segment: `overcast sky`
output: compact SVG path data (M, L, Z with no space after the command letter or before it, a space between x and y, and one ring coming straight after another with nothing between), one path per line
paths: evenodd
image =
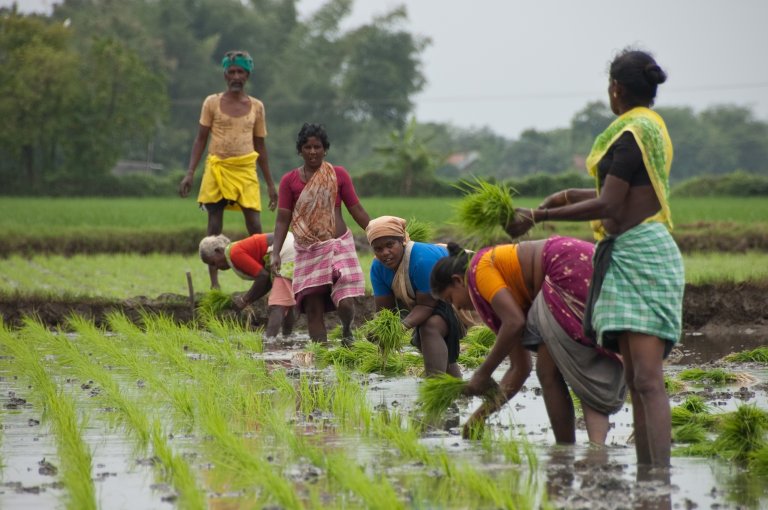
M657 106L691 106L697 111L714 104L732 103L752 107L757 117L768 122L768 65L765 54L768 50L768 0L648 0L632 2L597 0L531 0L524 2L512 0L409 0L356 0L354 10L343 26L349 29L405 3L409 20L403 28L433 40L422 56L427 85L415 99L417 120L447 122L463 127L487 126L499 134L515 138L527 127L542 130L568 126L573 115L589 101L606 99L607 67L616 51L631 44L651 51L670 77L659 89ZM307 18L325 3L321 0L299 0L300 16ZM50 8L55 0L20 0L22 10ZM10 5L11 0L0 0L0 5Z

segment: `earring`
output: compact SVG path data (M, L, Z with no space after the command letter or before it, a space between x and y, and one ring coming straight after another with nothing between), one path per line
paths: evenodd
M614 99L617 99L618 97L618 95L615 91L613 94Z

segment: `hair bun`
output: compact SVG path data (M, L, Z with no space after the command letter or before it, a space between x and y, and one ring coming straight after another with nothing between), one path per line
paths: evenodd
M450 256L456 256L460 254L464 253L464 249L455 242L452 241L447 243L447 249Z
M666 81L667 77L666 73L662 70L658 64L652 62L647 65L644 69L643 73L647 80L652 84L656 85L664 83Z

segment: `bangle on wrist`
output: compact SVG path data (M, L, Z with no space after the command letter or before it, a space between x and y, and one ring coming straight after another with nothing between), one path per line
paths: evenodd
M543 210L544 212L544 216L543 221L547 221L549 216L548 213L548 208L544 208Z
M570 203L569 199L568 198L568 190L564 190L564 200L566 205L569 205Z

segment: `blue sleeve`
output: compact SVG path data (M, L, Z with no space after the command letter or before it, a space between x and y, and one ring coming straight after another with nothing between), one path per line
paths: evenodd
M370 278L374 296L382 296L393 295L391 288L394 276L394 272L382 264L379 260L374 258L370 271Z
M430 279L432 269L438 260L448 255L447 250L442 247L430 244L417 242L412 249L409 270L409 275L414 291L427 294L431 294Z

